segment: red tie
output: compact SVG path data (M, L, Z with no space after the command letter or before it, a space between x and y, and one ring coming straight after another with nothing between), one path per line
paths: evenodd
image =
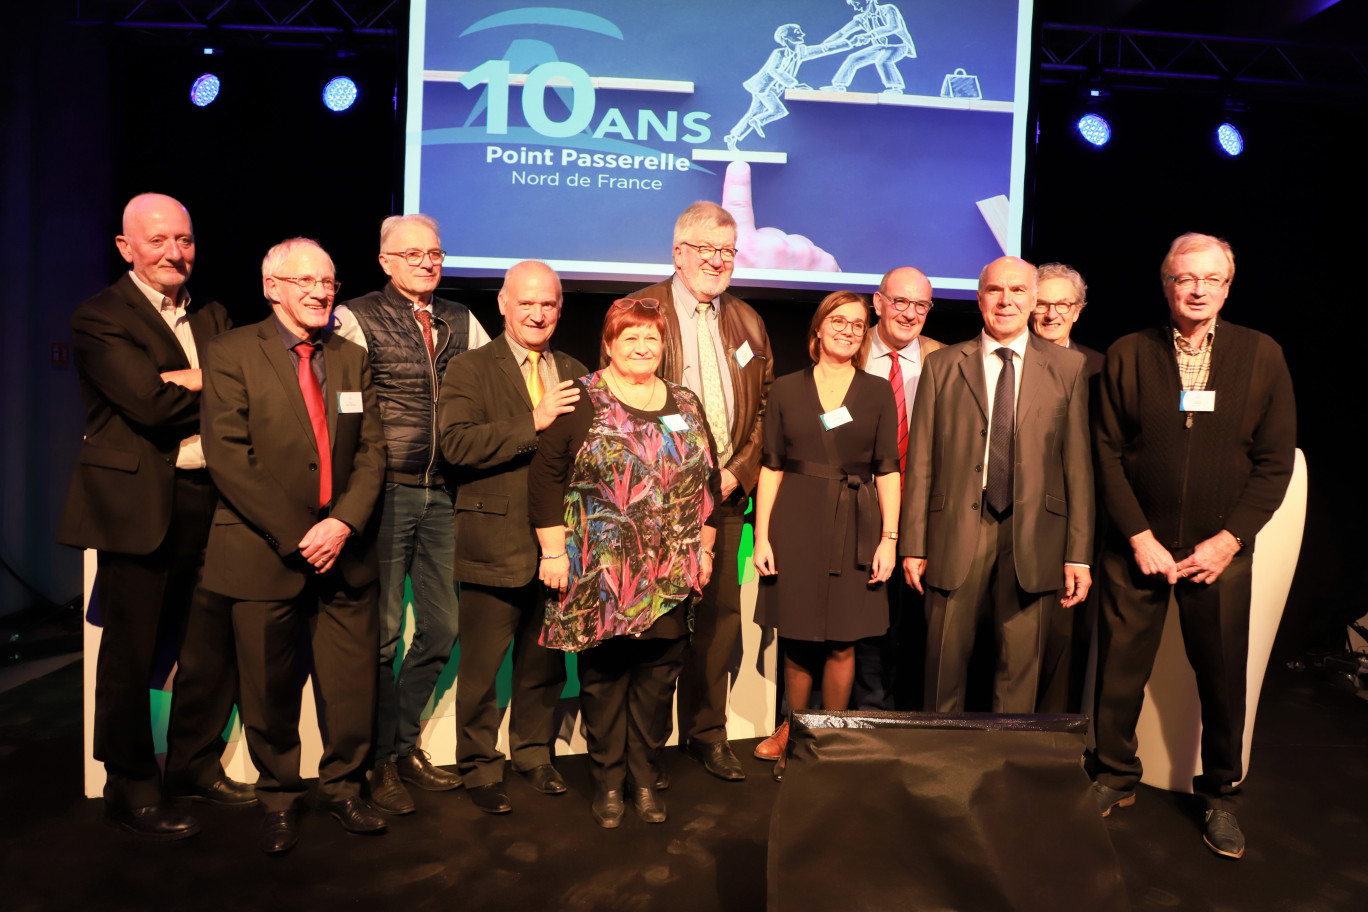
M420 325L421 333L426 344L430 359L435 361L435 349L432 337L431 315L428 311L421 309L415 309L414 313L416 318Z
M311 367L311 359L316 349L314 345L302 341L294 347L299 356L298 380L314 433L319 456L320 476L319 506L325 506L331 501L332 489L331 454L325 406L320 384Z
M897 410L898 424L898 444L900 464L900 472L905 473L908 442L908 433L907 412L903 376L900 364L900 355L895 352L890 353L891 366L889 374L889 380L892 386Z

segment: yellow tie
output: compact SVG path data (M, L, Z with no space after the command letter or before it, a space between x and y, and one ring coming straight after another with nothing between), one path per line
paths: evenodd
M528 351L528 357L529 370L527 378L527 388L534 408L538 405L544 393L544 389L539 372L539 365L542 353L534 351Z

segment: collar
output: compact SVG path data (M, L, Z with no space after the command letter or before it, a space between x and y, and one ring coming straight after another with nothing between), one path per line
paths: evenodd
M131 270L128 274L135 285L143 294L155 309L159 312L169 304L177 311L182 311L187 308L191 300L189 293L183 285L179 290L177 300L173 304L170 298L140 280Z
M1019 335L1005 345L986 335L986 331L981 331L980 336L981 347L984 358L995 357L994 352L999 348L1004 347L1008 348L1019 358L1024 359L1026 349L1029 343L1029 332L1024 329Z
M1214 337L1219 321L1213 323L1211 327L1205 335L1201 348L1195 349L1189 344L1185 336L1177 326L1170 322L1170 326L1175 347L1180 351L1189 355L1199 355L1211 348L1214 341Z
M272 317L275 326L285 348L291 352L300 342L307 342L317 347L322 345L328 332L327 330L320 330L307 339L300 339L287 329L273 310Z
M527 361L529 350L516 341L511 334L505 333L505 338L516 362L521 365ZM552 351L549 347L540 353L542 361L553 357Z
M895 354L900 356L913 363L918 363L920 359L920 335L901 349L895 351L889 348L878 331L877 323L867 331L872 332L872 341L867 363L883 356Z
M681 302L695 302L695 306L686 308L690 312L696 312L697 299L693 294L684 284L677 271L672 278L671 288L673 299L677 305ZM720 312L722 308L722 295L720 294L711 300L713 310L720 318Z
M426 304L420 304L407 296L394 285L393 281L389 281L384 289L387 298L396 306L409 308L413 311L424 310L436 316L431 300L435 300L435 292L432 299Z

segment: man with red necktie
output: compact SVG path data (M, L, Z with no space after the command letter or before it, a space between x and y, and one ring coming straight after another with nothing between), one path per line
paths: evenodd
M249 749L260 774L256 792L267 814L260 845L269 855L286 852L297 842L297 814L305 792L299 769L300 677L296 670L296 646L307 629L324 736L318 787L321 802L349 833L383 832L385 821L361 795L365 762L371 745L378 641L375 536L371 520L384 475L386 449L366 351L327 330L338 286L330 256L312 240L293 238L273 247L262 262L263 290L273 309L266 321L216 337L205 353L202 423L206 462L223 499L214 517L204 572L204 587L231 599L241 678L241 713Z

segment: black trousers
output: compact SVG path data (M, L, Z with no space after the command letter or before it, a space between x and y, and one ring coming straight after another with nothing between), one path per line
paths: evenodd
M496 678L511 644L513 649L512 692L509 705L511 759L515 769L525 770L551 762L551 744L555 736L555 711L566 682L565 653L538 645L543 619L543 585L536 579L519 588L492 587L469 583L461 583L461 630L456 702L457 760L466 785L476 787L502 781L505 759L496 747L502 715L497 704Z
M679 681L679 722L681 741L717 742L727 739L727 710L730 687L740 669L741 593L738 551L745 528L745 495L737 494L741 501L724 503L721 507L714 548L716 562L711 578L694 607L694 629L689 640ZM670 734L668 713L661 732L662 743Z
M997 656L993 685L992 711L999 713L1031 713L1035 709L1044 636L1051 608L1058 605L1058 592L1030 593L1021 588L1016 575L1012 515L1000 519L983 507L975 556L964 584L954 590L926 589L926 607L928 620L926 674L926 711L946 713L963 713L969 666L980 619L991 617Z
M1116 789L1133 789L1143 773L1137 750L1136 727L1163 630L1170 594L1176 598L1187 658L1195 673L1201 705L1201 756L1203 771L1193 779L1194 792L1204 798L1209 807L1232 810L1238 796L1237 781L1242 777L1252 558L1246 550L1237 555L1213 585L1182 581L1171 587L1163 578L1141 575L1129 551L1110 547L1102 557L1102 593L1098 629L1098 653L1094 712L1096 748L1088 757L1088 767L1095 780Z
M622 789L628 779L636 787L653 787L656 777L652 761L666 739L674 685L684 664L687 638L635 638L619 635L579 654L578 667L585 734L595 782L600 788Z
M923 596L907 585L899 565L884 585L889 607L889 629L885 634L860 640L855 643L855 670L851 699L852 709L919 711L923 708L926 646L926 621Z
M168 772L205 785L224 775L220 760L225 743L220 736L230 717L238 686L231 625L212 596L198 588L209 529L218 496L206 472L177 472L170 524L162 544L148 556L99 551L95 591L102 632L96 675L93 745L94 757L106 764L105 798L133 808L156 804L163 798L150 721L149 690L161 643L170 645L178 654L178 667L174 678L167 762Z
M319 763L318 791L323 800L338 801L358 795L372 741L378 655L378 588L375 583L357 590L347 587L337 571L310 579L299 596L287 601L233 601L232 610L241 676L241 713L249 752L259 774L255 792L267 812L296 808L306 792L300 773L299 722L304 675L312 670L323 750ZM302 660L301 645L313 654L311 664Z

